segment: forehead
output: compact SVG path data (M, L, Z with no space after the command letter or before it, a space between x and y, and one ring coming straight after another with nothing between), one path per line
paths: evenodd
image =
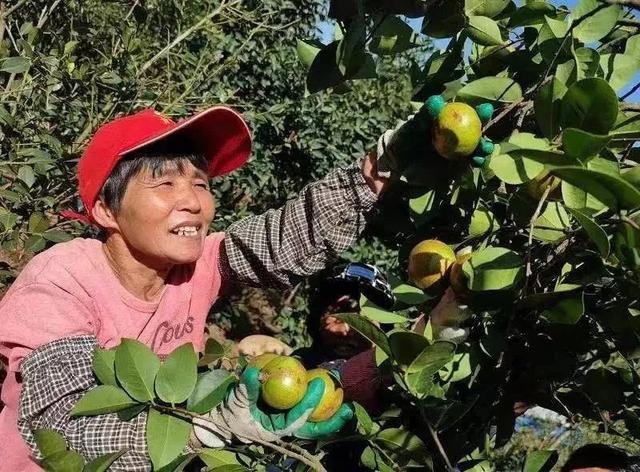
M187 159L182 159L178 160L159 160L155 162L149 162L145 163L135 177L143 179L154 178L179 175L191 177L196 176L206 178L208 177L205 171L197 167Z

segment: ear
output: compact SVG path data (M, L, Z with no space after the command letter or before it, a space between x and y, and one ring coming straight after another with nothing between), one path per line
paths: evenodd
M107 207L105 203L99 198L95 203L92 209L92 215L94 220L99 225L106 230L119 230L119 225L116 219L115 214L111 209Z

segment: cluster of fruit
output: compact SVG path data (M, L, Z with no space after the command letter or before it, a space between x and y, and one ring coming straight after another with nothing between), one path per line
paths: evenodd
M343 390L334 375L326 369L318 368L307 371L300 361L294 357L278 355L271 353L266 353L253 358L248 365L260 369L261 395L261 400L270 407L277 410L287 410L293 407L301 401L307 390L308 383L317 377L324 382L324 392L320 401L307 420L313 422L319 422L331 418L338 410L343 402Z

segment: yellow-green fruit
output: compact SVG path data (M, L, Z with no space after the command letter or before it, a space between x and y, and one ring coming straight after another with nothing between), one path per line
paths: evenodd
M466 284L466 277L462 269L463 264L472 257L472 252L466 252L456 254L456 261L452 264L449 276L451 287L457 295L463 299L465 298L469 291Z
M261 396L265 403L273 408L281 410L286 410L294 406L304 397L307 387L307 372L300 361L292 357L283 356L279 356L270 361L262 368L260 373L261 387Z
M437 120L435 120L432 133L432 141L435 148L440 155L448 159L459 159L471 155L479 144L482 132L482 125L476 111L470 106L464 103L455 102L447 104L442 111Z
M548 187L549 189L549 196L559 186L561 181L556 177L549 174L549 171L545 170L537 176L528 182L527 181L526 187L527 193L536 200L540 200Z
M274 359L281 356L274 353L264 353L252 358L248 363L248 366L255 367L261 369L269 362Z
M332 417L338 410L342 404L344 395L343 389L336 385L337 383L331 374L326 369L320 368L316 368L307 372L307 378L308 382L316 378L323 380L325 387L321 401L309 417L308 420L312 422L317 422L326 420Z
M420 242L413 248L409 255L408 262L408 273L411 281L419 287L423 289L428 288L442 279L456 259L455 253L449 246L438 240L433 239Z

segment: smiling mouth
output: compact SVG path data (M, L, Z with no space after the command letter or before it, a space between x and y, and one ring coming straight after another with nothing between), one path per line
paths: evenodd
M202 225L197 225L195 226L184 226L171 230L170 232L175 235L186 237L197 237L199 234Z

